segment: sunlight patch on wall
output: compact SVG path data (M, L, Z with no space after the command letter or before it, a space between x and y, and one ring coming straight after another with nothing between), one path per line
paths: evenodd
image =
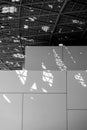
M43 88L41 88L44 93L47 93L47 90Z
M68 48L69 47L64 46L65 49L69 55L71 59L75 64L76 62Z
M79 74L74 75L74 77L83 87L87 87L87 86L82 76L81 77L81 73L77 73Z
M9 103L11 103L10 99L4 94L3 93L3 98Z
M17 73L20 80L23 85L25 85L27 78L27 70L23 69L24 70L16 70L16 74Z
M33 84L30 89L30 91L38 90L37 89L37 87L36 83L33 83Z
M63 62L60 57L56 52L54 48L53 51L53 52L55 59L56 65L58 66L61 71L66 71L67 69L67 67Z
M43 82L47 82L50 87L52 87L53 83L53 79L54 77L50 70L47 70L47 69L43 62L42 63L42 68L44 69L42 74L42 78ZM43 89L43 91L44 91L44 90Z

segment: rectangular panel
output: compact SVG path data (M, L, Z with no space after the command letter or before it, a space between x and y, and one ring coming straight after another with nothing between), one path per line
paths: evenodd
M87 111L82 110L84 111L81 110L77 110L79 111L75 110L73 111L69 111L68 118L68 129L71 130L86 130L87 128Z
M23 91L23 86L21 82L19 76L18 78L19 75L15 72L17 71L0 71L0 92L19 92ZM17 72L19 72L18 70Z
M24 98L24 110L23 114L24 112L23 118L24 116L23 125L23 130L49 130L47 129L52 130L66 130L66 96L64 95L60 95L48 94L50 95L44 94L35 94L31 95L25 95Z
M0 74L0 92L19 92L36 93L66 93L66 72L56 71L42 70L44 71L33 71L21 70L17 70L15 71L1 71Z
M87 100L86 102L87 96L87 72L85 71L70 71L69 73L68 71L67 80L68 84L67 82L68 89L68 109L87 109Z
M0 129L3 130L21 130L21 126L22 114L22 96L20 95L14 94L16 95L8 94L0 94Z
M37 47L26 47L26 51L25 49L26 53L25 64L25 68L29 70L42 70L43 68L42 69L43 64L45 65L47 69L52 70L60 70L60 64L62 64L62 47L49 47L45 46L43 47L39 47L35 46Z
M63 50L63 60L65 64L66 65L68 70L85 70L87 67L87 60L86 62L87 54L87 47L85 46L78 46L68 47L70 46L66 47L64 45Z

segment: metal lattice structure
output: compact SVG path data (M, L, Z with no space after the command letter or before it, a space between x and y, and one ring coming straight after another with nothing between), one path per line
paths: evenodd
M0 0L0 59L1 59L8 70L22 69L24 62L25 46L53 46L61 44L61 43L65 45L85 45L87 41L87 1L85 0ZM0 63L2 67L2 62L0 62Z

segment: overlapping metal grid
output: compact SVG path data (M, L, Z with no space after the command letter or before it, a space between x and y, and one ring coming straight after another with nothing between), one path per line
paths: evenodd
M0 51L1 49L0 54L1 58L0 58L8 69L13 69L11 70L18 69L22 69L22 68L24 64L24 58L23 56L25 52L25 46L33 46L31 45L38 46L43 46L48 45L46 46L54 45L58 45L61 43L65 45L79 45L78 41L82 41L82 45L86 43L87 38L86 33L87 35L87 1L85 0L34 0L0 0ZM0 63L2 67L2 62ZM13 54L17 53L16 54L16 55Z

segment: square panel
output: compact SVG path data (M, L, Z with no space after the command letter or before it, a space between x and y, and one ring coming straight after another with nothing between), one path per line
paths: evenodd
M23 130L49 130L47 129L54 130L66 130L66 108L65 110L66 106L66 99L65 95L60 95L48 94L50 95L46 94L45 95L43 94L34 94L32 95L25 95L24 98L24 110L23 115L24 113L23 118L24 116L23 125Z
M9 130L21 130L21 126L22 114L22 96L20 95L14 94L16 95L8 94L0 94L0 129L4 130L8 129Z
M0 83L0 92L19 92L23 91L23 86L16 72L17 71L0 71L0 80L1 78Z
M64 46L63 49L63 60L69 71L70 70L85 70L87 67L87 60L86 62L87 54L87 46L75 46L71 47L67 46L69 47Z
M87 95L87 72L83 71L72 71L68 72L67 76L67 80L68 94L68 109L87 109L87 101L86 103Z
M58 65L60 65L56 63L60 60L58 59L62 60L62 47L49 47L45 46L43 47L39 47L35 46L37 47L26 47L25 52L26 55L25 60L25 68L28 70L42 70L43 63L47 69L52 70L60 70Z
M26 92L37 93L66 93L66 72L56 71L52 71L45 70L41 71L28 71L28 74L27 79L25 85L25 90Z
M76 110L72 111L69 111L68 118L68 129L71 130L86 130L87 128L87 111L82 110L84 111L80 110Z

